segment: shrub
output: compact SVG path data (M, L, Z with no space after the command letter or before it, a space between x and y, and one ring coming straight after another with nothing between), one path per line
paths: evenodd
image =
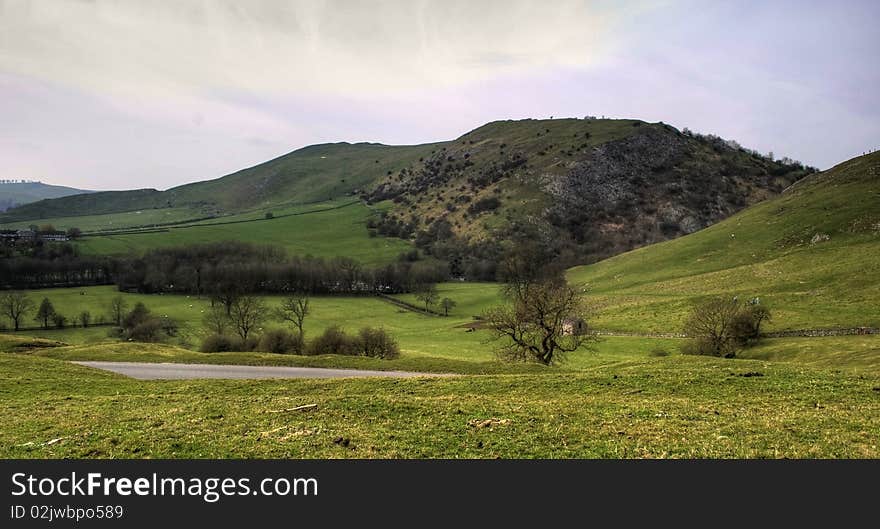
M312 340L307 349L306 354L314 355L323 354L352 355L357 354L357 343L338 326L335 325L328 328L319 336Z
M205 338L202 343L200 350L203 352L251 352L258 349L259 341L253 337L243 340L237 336L231 336L219 334L212 334Z
M302 354L303 350L303 340L301 335L297 332L292 332L282 329L274 329L267 332L260 338L258 348L260 351L279 354Z
M62 329L66 326L67 322L67 318L59 313L52 314L52 321L54 325L57 329Z
M651 350L650 355L650 356L657 357L665 357L670 355L669 351L666 350L658 347Z
M384 329L378 328L365 327L360 330L356 342L358 354L363 356L386 359L393 359L399 357L400 353L399 347L396 341Z
M122 320L122 327L126 329L133 329L151 317L149 309L141 302L138 302L135 306Z
M235 344L238 340L227 335L217 334L212 334L205 338L202 343L200 350L207 353L220 352L228 352L236 350Z
M161 320L154 318L150 318L129 329L126 333L126 335L129 340L141 342L156 342L160 340L163 334L163 326Z
M689 355L722 356L727 356L735 353L735 349L729 346L725 346L720 352L713 341L708 338L695 338L684 342L681 347L682 354Z
M497 197L486 197L488 198L479 199L468 207L468 212L472 214L478 214L485 211L491 211L500 207L501 203Z
M158 319L161 330L169 337L177 335L178 331L178 325L176 321L168 317L163 317Z

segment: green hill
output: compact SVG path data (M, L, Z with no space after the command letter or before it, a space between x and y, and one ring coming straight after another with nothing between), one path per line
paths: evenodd
M193 217L217 216L293 203L299 204L321 202L353 194L387 173L408 164L429 152L432 146L392 146L364 143L355 144L336 143L306 147L250 168L216 179L180 186L164 191L150 189L104 192L58 200L49 200L23 206L10 211L0 217L0 222L5 224L36 219L120 213L140 210L190 207Z
M17 206L34 202L45 199L57 198L92 192L68 187L45 184L41 182L14 182L2 181L0 184L0 212Z
M40 221L63 227L77 226L87 231L189 224L209 218L259 218L268 210L275 212L330 201L360 198L370 203L394 201L387 215L369 222L373 234L404 239L453 264L454 275L491 278L493 264L511 241L525 232L572 264L592 261L627 250L689 233L714 223L747 206L771 196L811 172L798 163L775 161L718 138L682 132L662 123L651 124L636 120L573 119L529 120L491 122L452 141L412 146L336 143L306 147L254 167L219 178L160 191L146 189L75 196L25 205L0 215L1 225L14 226ZM226 236L240 239L252 236L251 227L241 232L227 229ZM284 231L259 234L267 243ZM96 245L95 250L120 248L115 244Z
M702 231L674 240L635 250L595 264L571 269L569 279L587 285L601 308L596 324L602 328L650 331L678 330L693 300L710 295L723 294L758 297L776 313L770 329L851 326L880 326L880 152L846 161L825 172L816 174L788 188L780 197L765 201Z

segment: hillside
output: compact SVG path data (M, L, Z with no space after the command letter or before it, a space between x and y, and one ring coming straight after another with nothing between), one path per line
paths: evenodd
M524 238L567 264L585 263L699 230L747 206L773 196L811 171L798 163L774 161L716 137L691 134L661 123L651 124L636 120L554 119L491 122L452 141L413 146L335 143L306 147L260 165L213 180L176 187L166 191L144 190L98 193L28 204L0 215L0 224L15 225L39 219L65 228L69 224L113 229L186 223L192 220L246 214L257 217L268 211L357 196L372 204L391 199L395 204L385 216L369 221L370 234L407 239L436 257L449 261L454 275L494 280L495 265L514 240Z
M440 147L429 157L384 178L367 197L371 199L392 199L399 205L378 228L380 233L413 238L419 246L452 262L473 260L475 255L490 261L505 249L504 241L519 239L538 246L550 256L564 256L567 264L590 262L635 248L697 231L755 203L773 196L811 171L797 163L776 162L716 137L683 133L670 126L633 120L562 119L493 122ZM465 262L460 273L470 276Z
M65 197L71 195L90 193L92 192L68 187L45 184L41 182L18 182L12 183L0 182L0 212L18 206L46 199Z
M880 152L846 161L825 172L815 174L788 188L781 196L759 204L709 228L675 240L632 251L592 265L571 269L569 280L587 285L601 308L596 324L604 328L649 331L678 330L694 298L720 294L759 297L776 315L770 328L807 328L849 326L880 326L880 179Z
M11 223L36 219L121 213L137 210L179 208L189 208L192 212L192 218L223 215L293 203L299 204L321 202L352 194L371 183L389 171L409 163L430 151L431 146L391 146L363 143L356 144L337 143L305 147L280 157L217 179L179 186L165 191L146 189L126 191L101 192L86 196L46 201L17 208L0 217L0 223Z

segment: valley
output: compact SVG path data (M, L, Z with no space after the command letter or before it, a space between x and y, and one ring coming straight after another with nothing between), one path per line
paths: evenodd
M685 355L680 351L689 338L657 338L653 334L680 335L695 305L712 297L756 298L772 313L762 332L880 326L880 153L868 154L819 173L766 159L729 144L637 121L529 120L516 126L501 122L482 127L453 142L393 149L371 144L315 146L219 180L163 192L141 191L109 196L97 207L94 194L43 202L12 210L3 217L4 227L20 228L35 224L82 228L85 234L69 243L75 258L104 258L147 268L122 291L113 284L68 286L23 291L34 304L21 330L0 333L0 394L4 394L0 450L4 457L543 457L880 458L880 335L762 338L731 358ZM292 329L276 315L286 296L265 285L289 276L290 285L304 284L312 268L283 270L283 260L307 255L344 260L322 285L333 290L333 273L352 273L342 294L309 293L303 336L310 342L337 326L352 335L365 328L382 328L400 348L394 359L347 354L281 354L259 350L199 352L214 332L205 317L225 296L252 297L265 306L266 316L254 324L255 336ZM606 334L550 366L499 361L486 311L510 301L502 295L504 261L518 252L542 265L558 265L589 307L588 327ZM448 378L138 381L69 362L106 361L313 367L456 374ZM220 247L231 240L275 248L269 261L235 261L231 285L210 286L210 276L181 269L163 249ZM155 318L174 321L174 331L149 344L122 338L112 322L113 299L122 299L127 311L142 302ZM61 326L35 321L34 311L44 297L65 320ZM412 271L427 263L448 271L445 280L426 284ZM441 300L451 300L448 316L422 313L388 301L376 293L418 307L427 303L438 314ZM389 294L379 267L394 265L404 281ZM330 175L317 167L335 153L347 162ZM502 171L496 150L528 159ZM587 138L582 160L562 139ZM554 215L570 218L574 209L585 212L575 224L561 225ZM603 223L620 227L594 239L590 230ZM677 181L678 202L657 195ZM672 152L656 171L642 164ZM614 190L618 198L592 197L599 189ZM712 177L698 189L692 186L707 170ZM226 266L205 260L205 271Z

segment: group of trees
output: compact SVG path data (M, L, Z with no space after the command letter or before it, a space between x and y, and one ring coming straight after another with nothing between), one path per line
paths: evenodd
M686 354L708 355L729 358L733 358L741 349L755 343L760 337L762 325L771 319L771 314L768 308L760 303L759 297L743 302L737 297L715 297L697 304L693 309L684 326L684 332L691 339L681 349Z
M103 257L82 256L78 254L76 247L68 243L48 243L40 240L0 244L0 288L19 289L54 287L67 287L106 284L110 282L115 266L113 260Z
M238 296L228 307L215 302L204 318L204 325L211 334L202 343L202 352L251 351L255 350L281 354L334 354L355 355L389 359L399 357L399 346L384 329L367 327L361 329L357 335L350 336L337 326L331 326L309 343L305 341L304 323L311 310L309 295L299 292L283 299L279 307L272 311L262 298L250 295ZM263 332L259 337L255 335L270 320L277 320L291 325L294 329L273 329Z
M24 292L14 291L0 294L0 313L9 320L14 330L21 330L31 313L36 308L33 320L43 329L55 328L59 329L64 328L70 324L88 327L94 323L91 312L84 310L72 317L68 317L56 310L52 302L46 297L37 306Z
M453 309L457 304L455 301L447 297L441 299L435 283L422 285L415 293L416 299L425 304L425 312L431 312L431 307L439 303L439 308L443 311L445 316L449 316L449 311Z
M181 293L219 297L248 294L281 294L295 292L310 294L354 294L411 292L426 284L446 280L449 275L447 265L434 261L412 261L406 258L381 267L369 268L350 258L325 259L307 256L288 258L281 248L270 246L257 246L245 243L228 242L222 243L193 245L149 251L145 256L128 259L115 276L121 290L149 293Z
M125 340L143 342L158 342L177 335L179 326L175 320L166 316L159 316L154 314L141 302L137 302L131 311L127 311L127 303L120 295L110 300L109 309L117 324L114 334Z

